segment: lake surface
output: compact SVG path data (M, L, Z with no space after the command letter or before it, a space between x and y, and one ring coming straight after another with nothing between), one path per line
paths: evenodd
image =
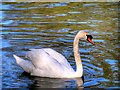
M2 20L1 24L2 26L1 31L2 29L2 47L0 52L2 52L2 62L0 65L2 68L2 72L0 69L0 78L2 78L2 88L23 88L27 89L32 88L118 88L120 85L118 75L120 71L118 71L119 63L118 65L120 46L119 47L118 36L119 33L118 28L118 3L92 3L94 2L88 3L43 3L39 2L29 3L4 3L0 5L2 5L2 11L1 9L2 16L0 17ZM86 30L90 32L94 39L95 45L88 43L87 41L81 40L79 45L80 49L80 52L83 64L84 72L83 78L69 79L58 79L46 78L36 77L30 76L24 73L23 69L18 66L15 61L12 55L15 54L23 58L29 49L38 48L45 48L47 47L52 48L65 56L73 68L76 69L73 53L73 41L76 33L81 30Z

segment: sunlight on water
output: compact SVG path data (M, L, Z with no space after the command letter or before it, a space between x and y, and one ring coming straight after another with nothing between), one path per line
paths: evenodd
M25 89L33 88L31 89L40 88L90 88L88 87L97 88L119 88L118 72L119 74L118 68L119 52L118 37L118 33L119 33L117 24L118 22L118 3L61 3L40 3L36 2L32 3L22 3L24 2L16 3L5 3L5 1L2 5L2 11L1 9L2 15L2 23L1 21L2 27L2 74L0 73L0 77L2 76L2 88L27 88ZM12 55L15 54L23 58L25 58L24 56L29 49L36 48L43 48L48 47L52 48L65 56L73 68L76 69L76 65L74 60L73 51L73 41L76 34L79 30L85 30L89 31L93 38L95 45L92 45L86 41L82 40L80 42L80 52L83 64L84 72L84 78L72 79L53 79L49 78L33 77L28 75L16 64L15 60Z

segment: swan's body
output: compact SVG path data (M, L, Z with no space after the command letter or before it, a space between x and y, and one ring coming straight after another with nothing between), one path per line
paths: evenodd
M17 64L21 66L24 70L32 75L37 76L45 77L58 78L67 78L82 77L83 71L82 63L80 58L79 49L78 45L80 37L81 38L87 38L88 41L92 43L94 42L90 41L93 38L89 38L87 37L91 35L89 35L87 36L88 33L84 31L79 31L74 40L74 55L76 63L76 67L77 69L75 72L64 56L54 50L49 48L37 49L31 49L31 51L28 51L28 52L26 56L30 61L21 59L21 58L15 55L12 55L15 57Z

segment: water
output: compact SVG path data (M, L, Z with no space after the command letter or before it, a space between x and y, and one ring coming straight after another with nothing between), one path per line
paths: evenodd
M118 26L118 3L40 3L36 2L32 3L5 3L5 1L2 5L2 9L1 11L2 15L1 19L2 19L2 48L1 47L2 53L2 64L0 64L2 68L2 72L0 72L0 77L2 77L2 84L1 84L3 88L27 88L25 89L34 88L117 88L120 86L118 76L120 73L118 70L119 64L118 65L119 56L118 33L119 35ZM33 77L24 73L23 69L18 66L15 61L12 55L15 54L23 58L25 54L29 49L36 48L43 48L48 47L52 48L65 56L73 68L76 69L73 53L73 40L76 33L80 30L87 30L91 33L94 38L93 40L96 45L92 45L86 41L80 41L80 51L83 64L84 72L84 78L70 79L53 79L49 78Z

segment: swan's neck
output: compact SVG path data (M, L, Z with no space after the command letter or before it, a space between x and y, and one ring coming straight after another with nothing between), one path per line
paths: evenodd
M74 46L73 44L74 48L74 55L76 63L76 74L75 72L76 76L81 77L83 73L82 61L81 61L79 49L79 40L80 38L78 36L77 34L74 40Z

